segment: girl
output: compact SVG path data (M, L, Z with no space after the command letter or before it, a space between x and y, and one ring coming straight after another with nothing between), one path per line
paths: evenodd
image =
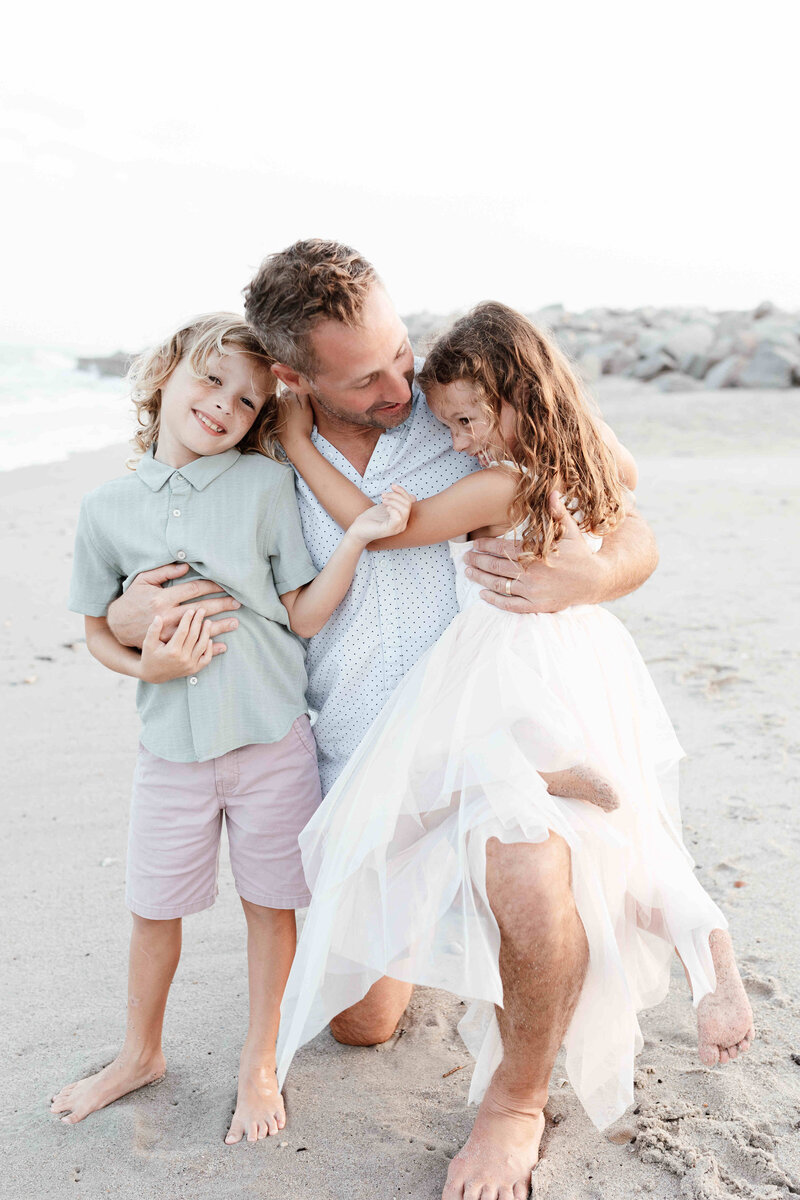
M222 813L226 819L232 869L247 921L250 1019L240 1064L237 1105L225 1142L252 1141L277 1132L286 1121L275 1075L275 1049L280 1001L295 947L295 909L309 902L296 837L320 801L314 741L306 714L304 652L300 639L318 632L347 591L362 550L372 538L404 528L411 499L399 495L361 511L318 576L303 543L291 469L271 458L278 414L271 360L240 316L219 312L193 321L133 365L133 394L141 428L134 441L141 454L134 474L104 484L84 499L77 532L70 608L85 615L87 648L108 668L139 679L137 700L143 728L132 797L127 873L127 902L133 913L126 1038L118 1057L101 1071L66 1087L55 1097L51 1110L71 1125L130 1091L163 1078L162 1027L167 996L180 954L182 917L214 904ZM176 560L190 564L190 577L213 578L237 600L239 627L228 648L213 641L214 626L201 607L189 607L170 639L161 640L161 618L154 618L140 653L116 642L105 619L107 607L149 562Z
M453 540L460 612L445 633L403 680L300 838L313 899L288 987L279 1050L279 1078L283 1079L296 1050L336 1014L355 1004L381 975L447 989L475 1001L459 1029L477 1059L469 1100L480 1099L502 1055L494 1006L503 1004L498 961L499 931L486 894L486 842L542 842L554 831L570 846L574 897L589 945L589 969L565 1039L569 1079L599 1129L616 1119L633 1100L633 1056L642 1044L636 1012L661 1000L668 987L671 949L676 946L692 986L703 1062L726 1061L750 1046L752 1015L736 969L723 915L697 882L681 838L676 786L681 749L639 654L622 624L600 606L579 606L554 614L515 615L479 602L479 587L465 577L466 540ZM465 535L516 537L524 556L545 559L558 552L561 523L550 494L561 493L594 550L624 516L631 468L610 430L593 420L565 359L523 316L497 303L478 306L433 346L419 379L434 414L450 428L455 449L478 457L485 468L413 507L405 532L371 545L371 549L428 544ZM311 445L309 417L295 405L282 444L323 505L343 528L370 502ZM554 798L547 776L582 764L595 789ZM602 804L603 780L612 789L613 803Z

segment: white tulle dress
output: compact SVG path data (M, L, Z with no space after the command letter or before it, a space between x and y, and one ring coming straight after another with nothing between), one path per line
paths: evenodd
M601 606L577 606L556 614L512 615L484 603L463 569L469 542L453 542L460 611L446 631L400 683L299 839L312 900L284 998L277 1070L281 1085L297 1048L315 1036L336 1014L357 1002L382 975L450 991L472 1002L458 1030L476 1060L469 1100L480 1100L503 1052L494 1007L504 1002L498 960L500 937L486 894L486 843L492 837L506 843L543 841L554 830L571 849L573 893L590 947L586 981L564 1041L568 1078L591 1119L600 1129L617 1119L632 1102L634 1057L643 1043L636 1014L665 997L675 946L689 972L695 1004L716 987L708 934L728 923L694 876L692 861L681 840L676 771L682 751L638 649L622 624ZM552 772L586 761L612 781L621 797L621 807L610 815L585 802L550 796L538 771Z

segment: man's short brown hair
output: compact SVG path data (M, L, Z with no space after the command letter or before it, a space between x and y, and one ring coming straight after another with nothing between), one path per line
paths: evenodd
M369 289L379 280L373 266L351 247L334 241L309 239L296 242L288 248L267 257L244 292L246 318L273 359L312 379L317 365L308 335L321 319L334 319L356 328Z

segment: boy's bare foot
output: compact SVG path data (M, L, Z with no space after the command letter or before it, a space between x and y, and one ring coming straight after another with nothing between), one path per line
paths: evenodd
M721 930L713 930L709 941L716 974L716 990L702 999L697 1008L698 1039L701 1062L709 1066L726 1063L749 1049L755 1035L752 1010L738 970L729 933Z
M617 792L605 778L588 766L578 765L569 769L552 773L538 772L547 784L550 794L561 797L581 800L599 807L604 811L609 812L619 809L620 801Z
M101 1071L66 1086L53 1098L50 1111L56 1114L62 1113L69 1114L61 1117L63 1123L76 1124L92 1113L110 1104L124 1095L141 1087L158 1082L166 1076L164 1055L160 1052L145 1059L122 1053Z
M532 1172L538 1161L539 1146L545 1123L541 1109L521 1110L517 1102L511 1101L493 1081L483 1099L472 1132L461 1151L451 1160L442 1200L516 1200L528 1200Z
M275 1134L284 1128L286 1119L283 1099L278 1088L274 1063L266 1065L250 1056L245 1049L241 1057L236 1108L225 1141L228 1145L240 1142L244 1136L248 1142L253 1142Z

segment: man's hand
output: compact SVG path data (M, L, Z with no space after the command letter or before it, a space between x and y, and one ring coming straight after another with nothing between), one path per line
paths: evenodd
M181 576L189 569L187 564L172 564L164 565L141 573L135 578L125 593L114 601L108 609L107 620L112 633L123 646L142 647L148 630L156 616L161 618L161 641L168 641L176 631L187 609L197 607L193 602L212 593L223 592L223 588L212 580L196 579L167 588L161 586L167 581ZM223 596L202 601L206 616L238 609L241 604L230 596ZM236 617L215 621L214 630L215 636L235 630L239 626ZM212 654L224 652L225 644L214 642Z
M163 626L161 617L156 616L149 627L143 642L140 669L140 679L152 683L163 683L174 679L197 675L211 660L218 645L210 639L215 630L215 622L205 620L204 608L187 608L175 632L166 642L162 642ZM219 650L224 652L226 646L220 645Z
M603 546L597 554L591 551L576 521L566 508L557 492L550 495L550 511L562 521L563 533L555 551L546 561L535 561L524 567L518 562L519 544L502 538L476 540L475 549L465 556L468 577L482 585L481 598L506 611L518 613L556 612L578 604L589 604L612 600L639 587L656 567L658 555L652 532L636 512L632 500L630 510L620 526L604 538Z

